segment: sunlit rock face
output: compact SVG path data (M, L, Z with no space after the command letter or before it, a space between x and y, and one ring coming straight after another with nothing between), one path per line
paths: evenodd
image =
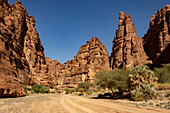
M59 78L62 78L59 76L59 72L64 68L64 64L62 64L56 60L53 60L47 57L46 56L46 61L48 72L49 77L50 75L50 79L53 84L55 87L59 85L60 81L61 81L63 80Z
M142 42L142 38L138 38L137 36L135 27L133 23L130 15L125 15L125 14L122 10L119 15L119 19L118 30L116 30L116 31L113 42L111 57L111 59L110 61L112 69L121 68L129 68L146 64L149 61L145 60L148 58L147 57L144 51Z
M77 54L72 61L70 60L62 64L55 60L45 57L44 53L44 49L42 45L37 31L35 27L35 22L34 17L28 15L26 10L21 3L17 0L15 5L8 4L8 0L0 0L0 97L16 97L25 96L23 84L30 85L39 84L44 86L48 86L52 88L57 87L65 88L66 87L76 87L80 82L89 81L93 81L94 74L102 69L110 70L110 66L112 69L123 68L129 68L146 64L151 63L153 60L154 65L159 65L162 63L170 63L170 20L170 6L168 5L160 10L151 18L150 22L150 26L148 31L146 35L142 38L138 38L136 34L136 30L131 18L130 15L125 15L124 11L119 13L119 22L118 29L114 37L112 51L109 64L109 55L104 45L100 41L99 39L95 37L88 41L85 45L81 46Z
M164 7L156 12L155 11L155 15L153 15L150 21L150 26L147 32L143 38L144 46L145 51L148 56L153 62L154 64L158 65L162 63L170 63L170 58L168 56L170 53L170 52L167 51L169 47L170 39L170 5L166 5L168 6ZM168 52L163 52L166 51Z
M109 64L109 55L105 47L100 41L98 38L95 37L91 40L86 42L88 43L82 46L81 46L76 56L74 56L74 59L69 61L65 62L65 66L61 70L59 74L59 86L64 87L75 87L79 84L78 83L86 81L92 81L93 77L95 74L97 72L102 69L110 69Z
M28 15L28 14L21 3L21 2L17 1L14 5L10 5L7 0L0 0L0 79L0 97L6 97L12 96L10 97L24 96L25 94L22 83L23 84L39 84L48 86L53 87L53 83L50 80L50 78L48 74L48 70L46 65L44 53L44 49L40 41L39 36L34 26L35 26L35 22L34 17ZM22 79L23 77L24 81L20 79Z

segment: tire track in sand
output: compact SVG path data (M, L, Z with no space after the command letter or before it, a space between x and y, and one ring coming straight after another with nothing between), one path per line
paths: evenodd
M98 105L102 106L100 108L102 112L103 111L102 107L104 108L105 107L112 109L113 109L113 112L124 113L140 113L138 112L143 113L160 113L160 112L162 113L162 109L161 111L157 110L152 110L144 109L133 107L126 106L112 103L104 102L103 102L99 100L92 99L82 98L84 97L70 96L68 94L69 98L75 99L72 101L76 100L79 101L83 101L87 104L86 105L90 104L91 105L95 105L93 106ZM166 113L166 112L167 111L163 112Z
M82 112L89 113L98 113L90 109L79 105L75 103L69 99L68 100L68 96L64 95L63 95L61 99L60 103L65 109L71 113L81 113L79 112L84 113Z

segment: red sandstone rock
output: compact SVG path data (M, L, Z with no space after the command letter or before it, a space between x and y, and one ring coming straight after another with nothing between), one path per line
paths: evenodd
M102 69L110 69L109 64L109 55L104 45L102 45L99 39L95 37L91 40L86 42L88 43L82 46L81 46L76 56L74 56L74 59L69 61L65 62L65 66L63 68L60 72L59 75L60 81L59 86L64 87L75 87L79 84L78 83L86 81L92 81L92 79L96 72L97 72Z
M143 48L142 41L142 39L137 37L136 32L136 30L131 18L130 15L125 15L125 14L122 10L119 15L119 27L115 34L113 44L111 56L111 66L113 69L118 68L130 68L136 66L144 65L147 61L146 60L147 58Z
M161 64L165 64L170 63L170 43L169 43L166 48L162 51L161 56L160 54L155 63L155 66L160 66Z
M166 48L167 46L170 42L170 5L166 5L168 6L164 7L156 12L155 15L153 15L150 21L150 26L148 30L146 35L145 35L143 39L145 52L154 63L157 64L157 60L162 53ZM163 58L168 59L168 55L167 54L170 54L170 52L166 52L168 53L163 55L166 55L164 56L160 56ZM169 62L165 62L162 58L162 62L160 59L159 62L160 63L167 63Z
M44 49L40 41L39 36L35 28L35 21L33 16L29 16L22 4L17 0L16 4L12 5L8 4L8 0L0 0L0 97L13 97L24 96L25 94L23 87L23 84L31 85L36 84L40 84L45 86L56 87L75 87L81 82L88 81L92 81L93 77L95 73L102 69L110 69L109 64L109 55L104 45L102 45L99 39L94 37L92 40L88 41L85 45L81 46L77 54L74 59L66 62L65 65L61 64L57 61L45 57L44 53ZM163 63L170 63L169 55L170 29L170 7L168 4L167 7L163 8L156 13L151 19L150 23L150 27L146 35L142 38L138 38L136 34L136 30L132 21L130 15L125 15L125 12L120 12L119 19L119 27L114 38L112 51L111 58L111 66L113 69L118 68L128 68L141 65L148 63L147 58L145 51L149 57L153 60L156 65ZM142 40L144 40L145 52L143 47Z
M48 74L52 83L53 83L55 87L59 85L61 83L59 82L63 80L59 78L62 78L59 76L59 73L64 67L65 66L56 60L51 60L51 59L46 57L46 62L48 70Z
M45 60L44 50L43 46L42 46L37 32L34 26L35 26L35 21L33 17L28 15L28 14L21 3L21 2L17 1L14 5L10 5L7 0L0 0L0 79L1 77L0 84L0 97L13 96L11 97L24 96L25 94L22 84L26 84L30 85L35 84L39 84L47 86L53 87L53 83L52 83L48 74L48 71L47 66ZM21 81L21 77L23 77L25 81Z

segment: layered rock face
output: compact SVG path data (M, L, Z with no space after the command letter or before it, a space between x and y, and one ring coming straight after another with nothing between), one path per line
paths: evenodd
M131 18L130 15L125 15L125 14L122 10L119 15L119 23L118 27L119 27L115 34L113 44L111 56L111 65L112 69L121 68L130 68L136 66L144 65L147 61L147 57L145 53L143 48L142 39L137 37L136 32L136 30Z
M109 64L109 55L104 45L102 45L99 39L95 37L91 39L93 40L88 41L86 45L81 46L76 56L74 56L74 59L66 62L65 65L59 74L59 86L65 87L76 87L78 83L86 81L92 81L92 79L96 72L97 72L102 69L110 69Z
M46 65L43 46L42 46L37 32L34 26L35 26L35 21L33 17L28 15L28 14L22 5L18 0L15 4L16 5L10 5L7 0L0 0L0 79L0 97L3 97L11 95L12 97L25 95L24 90L22 86L22 83L29 84L29 85L34 84L40 84L48 86L53 86L52 82L49 79L47 66Z
M161 56L160 54L155 63L155 66L160 66L161 64L165 64L170 63L170 43L169 43L166 48L165 48L161 54Z
M150 26L148 30L146 35L143 37L144 47L146 53L153 62L154 64L167 63L170 63L170 60L166 60L166 62L165 61L164 59L170 59L168 56L170 53L164 54L166 52L162 52L168 47L169 47L168 45L170 42L170 5L166 5L168 6L164 7L156 12L155 15L153 15L150 21ZM158 57L159 59L158 61Z
M56 60L51 60L50 58L46 57L46 62L48 70L48 74L50 78L50 81L54 84L52 85L57 86L61 83L59 82L62 81L62 77L59 75L62 69L64 69L64 65L59 62Z

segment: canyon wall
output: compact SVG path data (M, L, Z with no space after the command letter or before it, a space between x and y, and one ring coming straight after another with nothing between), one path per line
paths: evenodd
M111 59L110 61L112 69L121 68L129 68L137 66L140 66L145 64L149 61L147 61L147 57L144 50L142 42L142 39L137 37L136 30L131 18L130 15L125 15L125 14L122 10L119 15L119 19L118 30L117 29L114 37L112 51L111 55Z
M34 17L28 15L28 14L22 4L18 1L13 5L8 4L8 0L0 0L0 79L0 97L6 96L6 94L9 98L9 95L14 96L21 96L25 95L25 93L22 84L32 85L33 84L39 84L47 86L53 87L53 83L50 80L50 76L48 75L48 71L45 59L44 50L43 46L41 44L38 33L37 32L35 26L35 22Z
M109 63L109 55L106 48L100 41L98 38L94 37L85 44L86 45L81 46L77 54L72 61L70 60L62 64L56 60L52 60L44 56L44 49L42 45L37 31L35 27L35 22L34 17L28 15L26 10L21 3L17 0L15 5L8 4L8 0L0 0L0 97L17 97L25 95L23 84L28 85L41 84L39 85L48 86L52 88L57 87L64 88L66 87L73 88L77 87L78 83L86 81L93 81L94 74L102 69L107 70L121 68L129 68L153 63L154 66L157 66L163 63L170 63L170 4L159 10L152 17L150 21L150 26L147 33L144 37L140 38L137 37L136 30L130 15L125 15L124 11L119 13L119 20L118 29L115 34L113 42L111 57Z
M153 62L156 65L160 65L162 63L170 63L170 57L169 59L168 54L170 54L170 52L163 52L168 46L170 42L170 5L166 5L168 6L164 7L156 12L155 11L155 15L153 15L150 21L150 26L147 32L143 38L144 47L145 51L148 56ZM160 57L162 58L159 58Z
M92 81L93 77L95 74L97 72L102 69L110 69L109 64L109 55L104 45L102 44L101 43L99 39L95 37L93 37L92 40L86 42L88 43L82 46L81 46L76 56L74 56L74 59L69 61L65 62L65 66L61 70L59 74L59 86L66 87L76 87L78 83L86 81ZM62 78L62 82L61 80Z

